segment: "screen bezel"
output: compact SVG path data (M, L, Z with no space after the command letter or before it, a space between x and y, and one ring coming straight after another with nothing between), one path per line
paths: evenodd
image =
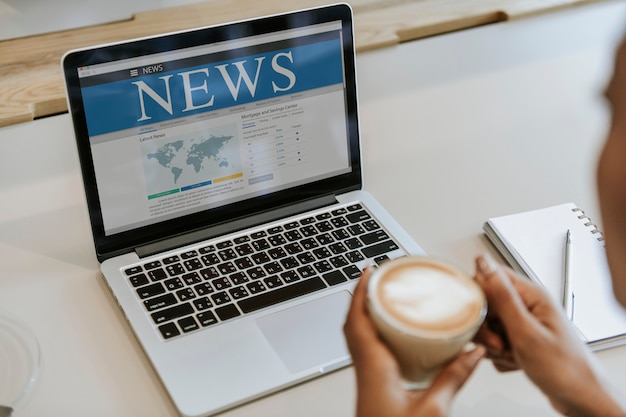
M329 196L361 188L362 183L359 138L354 40L351 9L346 3L330 6L198 29L70 52L63 58L63 68L68 98L68 105L73 121L78 152L96 252L99 261L131 251L137 247L239 219L254 213L260 213L284 207L288 205ZM348 173L241 201L111 235L105 234L97 185L78 76L77 68L113 61L237 39L249 36L259 35L333 21L341 21L342 40L342 52L344 64L347 124L347 132L349 143L350 172Z

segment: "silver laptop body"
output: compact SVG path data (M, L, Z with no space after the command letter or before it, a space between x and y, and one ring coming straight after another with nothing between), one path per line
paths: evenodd
M181 415L207 416L350 364L341 329L353 287L363 266L423 251L362 186L352 16L348 5L341 4L67 52L62 60L68 99L74 126L97 257L106 282Z

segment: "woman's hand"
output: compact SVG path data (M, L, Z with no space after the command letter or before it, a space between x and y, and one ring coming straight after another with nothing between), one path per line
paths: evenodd
M485 353L484 347L480 347L460 355L443 369L433 382L430 388L424 391L408 391L403 387L398 363L386 346L379 338L367 311L366 302L366 288L371 271L366 270L356 287L344 327L344 332L356 372L357 386L357 417L391 417L408 416L417 417L424 416L435 417L448 415L453 398L469 377Z
M481 286L487 297L489 313L475 340L485 345L488 355L498 370L503 371L522 369L527 375L547 396L556 410L568 416L624 416L626 411L618 405L617 397L611 393L608 385L602 376L591 353L578 336L574 328L559 308L543 290L510 270L500 267L487 257L481 255L476 262L476 282Z

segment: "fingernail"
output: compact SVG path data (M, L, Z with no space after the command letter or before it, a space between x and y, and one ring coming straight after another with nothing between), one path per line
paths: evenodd
M477 259L477 265L479 272L485 275L489 275L497 271L497 266L495 262L492 257L488 254L482 254Z

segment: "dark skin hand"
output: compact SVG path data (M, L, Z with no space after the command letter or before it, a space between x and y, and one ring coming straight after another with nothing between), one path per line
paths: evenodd
M397 361L379 337L367 311L366 302L366 287L371 272L366 269L356 287L344 327L344 332L353 361L356 373L358 395L357 400L357 417L403 416L424 417L448 416L453 398L468 379L479 362L485 356L485 349L480 346L471 351L462 353L442 370L434 380L429 389L422 391L408 391L402 385L401 376Z

